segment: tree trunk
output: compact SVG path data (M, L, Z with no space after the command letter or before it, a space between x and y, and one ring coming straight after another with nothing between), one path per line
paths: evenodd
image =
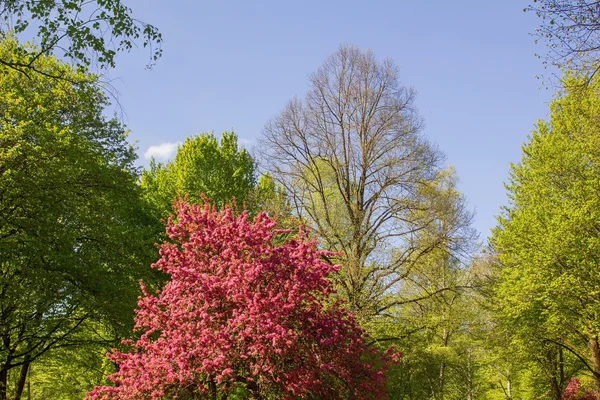
M560 354L559 352L560 346L548 346L545 352L545 357L547 361L547 367L549 375L549 381L551 392L551 398L555 400L562 400L563 388L561 383L560 370L560 359L559 361Z
M260 392L260 389L257 383L253 381L249 381L251 382L247 382L246 387L250 392L252 396L252 399L257 400L262 400L262 396Z
M438 383L439 387L439 400L443 400L444 396L444 380L445 366L445 362L446 361L442 360L440 366L439 379Z
M564 355L563 348L559 346L559 372L560 382L561 388L564 388L566 383L565 381L564 364Z
M471 348L468 348L467 357L467 400L473 400L472 378L472 370L471 361L472 353Z
M438 386L439 384L439 400L443 400L444 396L445 373L445 360L442 359L440 366L439 377ZM442 345L443 347L447 347L448 343L448 332L446 328L444 328L442 334Z
M499 379L499 383L502 390L505 396L506 400L512 400L511 385L511 383L510 370L507 370L505 375L502 376L506 378L506 388L505 388L503 379Z
M597 400L600 400L600 347L598 341L598 336L593 336L595 337L590 338L588 345L591 352L591 356L592 366L594 374L595 390L595 395Z
M211 378L208 384L209 388L209 395L211 400L217 400L217 387L215 381Z
M7 390L8 374L8 370L6 366L4 366L0 371L0 400L7 400Z
M24 356L23 364L21 367L21 371L16 390L15 400L20 400L22 396L27 378L29 370L30 362L30 353Z
M13 359L12 357L13 351L11 348L11 339L10 335L5 331L2 336L2 344L4 349L8 350L8 353L0 370L0 400L7 400L8 384L8 375L9 367Z

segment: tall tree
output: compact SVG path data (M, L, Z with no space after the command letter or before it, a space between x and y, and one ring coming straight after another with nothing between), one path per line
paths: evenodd
M52 70L46 69L42 63L37 63L41 58L54 52L82 67L89 67L96 63L101 69L115 66L115 58L118 51L130 51L139 39L144 47L149 47L151 53L149 66L161 56L162 36L155 26L137 20L132 15L132 10L119 0L100 0L96 1L78 0L0 0L0 16L15 34L28 33L30 38L35 32L40 41L39 46L32 48L19 48L20 56L17 60L9 57L0 58L1 64L29 76L37 72L48 77L64 79L93 79L86 75L72 75L67 68L57 66ZM0 31L3 36L7 33Z
M415 233L411 246L430 250L415 260L411 260L412 268L403 281L401 293L394 294L390 301L394 298L401 304L388 310L378 319L372 322L380 339L392 340L395 336L409 361L400 367L405 369L398 377L398 391L394 394L398 398L411 398L414 393L437 399L452 398L456 395L463 396L473 390L473 367L475 363L472 349L468 344L475 315L475 303L470 292L472 277L466 263L466 255L475 233L469 227L471 214L466 207L464 197L457 191L457 179L453 168L439 171L435 179L427 185L422 185L418 191L422 206L420 210L412 210L413 214L430 213L436 215L436 221ZM441 238L453 238L443 243L437 243ZM385 328L393 323L395 329ZM413 218L422 218L416 214Z
M473 263L476 279L474 283L478 303L477 314L480 321L480 328L475 332L474 345L479 353L480 381L483 385L480 391L484 398L509 400L514 399L535 399L544 398L561 399L562 390L573 375L580 371L582 364L576 358L554 344L539 339L539 331L524 328L515 324L513 319L505 317L507 304L495 293L499 288L502 266L493 251L482 254Z
M158 222L146 207L137 184L134 149L127 143L125 128L115 120L109 120L102 114L108 100L91 78L69 68L69 76L81 83L75 85L39 73L28 78L11 68L0 65L0 377L0 400L6 400L8 375L18 368L20 377L26 377L30 365L54 348L86 343L99 324L106 328L107 336L118 337L117 332L126 330L137 296L137 280L145 274L147 263L155 254L152 244L155 240ZM0 58L17 63L23 62L23 54L15 40L0 43ZM42 56L37 62L48 74L68 68L52 57ZM16 398L23 392L24 379L17 379Z
M370 51L363 51L353 46L342 46L339 51L329 57L321 68L310 77L310 88L305 98L292 100L281 113L265 125L262 143L265 167L284 188L297 215L314 229L327 249L342 253L341 257L335 261L341 263L340 292L348 299L353 310L362 318L385 312L398 303L398 299L388 295L399 290L400 284L416 261L432 249L412 245L415 234L436 221L436 216L429 212L413 213L423 207L418 194L419 188L435 179L442 155L421 136L421 120L414 106L415 93L413 89L401 85L398 78L398 69L389 58L380 63ZM451 239L440 237L434 243L441 245Z
M551 104L550 122L540 121L524 147L521 162L512 166L510 180L507 186L510 202L499 219L499 226L493 231L492 243L503 266L498 297L503 303L506 316L517 327L527 335L557 346L579 358L596 381L596 396L600 399L600 318L596 309L600 298L600 278L597 274L600 250L600 147L600 100L597 95L600 85L597 74L588 85L583 85L584 80L565 76L565 88Z
M149 169L142 172L141 186L145 189L148 198L154 205L162 217L166 217L171 210L171 206L176 196L188 196L190 202L200 202L202 195L208 196L215 205L222 207L235 198L237 205L241 208L249 198L256 185L255 161L249 153L243 148L238 147L237 136L232 132L223 132L220 142L213 134L205 133L188 138L178 149L174 159L166 164L158 164L152 159ZM265 182L263 191L267 189Z

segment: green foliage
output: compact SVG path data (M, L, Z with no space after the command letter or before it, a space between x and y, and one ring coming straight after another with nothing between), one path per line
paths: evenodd
M80 399L84 397L85 393L95 386L101 384L106 384L105 375L114 372L114 366L106 359L105 355L113 346L100 343L90 343L83 348L78 346L73 348L63 348L57 349L40 358L29 371L29 385L25 390L30 393L32 399L48 399L63 400Z
M390 372L392 399L464 399L470 392L473 397L477 392L482 380L480 375L481 365L481 345L476 336L479 322L475 300L471 294L464 290L449 291L446 295L433 297L409 304L398 311L395 326L386 328L379 326L378 337L397 336L397 346L403 350L402 362ZM462 280L468 279L469 270L460 270L455 277Z
M582 360L590 371L600 374L600 366L597 362L600 353L597 348L600 319L597 306L600 299L600 276L598 272L600 245L600 128L597 120L600 113L599 80L595 77L588 86L578 77L566 76L565 89L551 104L550 122L540 121L524 147L522 161L512 166L508 189L510 204L505 209L491 240L504 267L497 293L497 299L504 309L504 316L526 342L539 341L553 344L567 350Z
M180 146L174 159L166 164L157 164L155 160L151 160L150 167L142 172L141 186L145 191L147 197L162 218L166 217L170 213L172 203L176 196L188 196L189 202L196 203L201 200L200 195L206 195L217 207L221 207L235 199L237 206L242 208L248 199L256 184L255 168L255 162L249 153L244 149L238 147L237 136L232 132L224 132L219 142L213 134L204 133L197 136L187 138L185 142ZM270 187L267 183L263 182L263 192Z
M38 59L38 66L50 74L56 70L68 72L68 77L81 83L76 85L37 74L29 78L9 67L0 67L0 294L0 399L4 394L4 384L8 371L16 369L27 371L27 367L58 348L77 345L84 353L87 344L110 341L130 331L133 308L138 294L137 280L149 274L146 266L157 256L153 245L160 228L143 201L134 164L135 151L126 141L126 131L118 121L102 116L108 100L90 76L70 69L53 58L44 56ZM21 62L23 53L14 39L0 43L0 58ZM99 325L106 333L102 338L95 334Z
M86 78L83 76L73 76L63 69L58 75L49 71L38 61L42 55L47 55L51 52L60 49L64 57L72 60L77 64L87 68L95 62L102 68L114 67L117 52L131 50L138 40L142 41L144 47L151 47L151 60L149 66L161 56L162 35L154 26L142 22L131 16L132 10L119 0L99 0L95 1L67 0L56 1L48 0L0 0L0 8L2 17L6 23L10 22L16 35L36 28L40 47L33 49L19 48L20 61L0 57L0 63L27 74L32 70L49 76L72 79Z
M248 208L251 212L264 211L272 218L277 221L279 227L293 230L301 224L299 219L293 215L292 208L286 197L286 193L283 187L275 182L273 178L268 172L260 176L257 184L248 197Z
M418 199L423 206L415 209L409 218L428 221L421 230L414 233L412 247L421 250L413 253L405 271L402 292L390 293L390 302L394 301L398 304L370 322L373 336L381 340L396 340L398 347L403 350L402 362L390 372L391 390L395 399L463 399L469 394L474 395L476 386L478 363L473 332L479 322L478 317L477 300L471 290L472 272L464 264L466 254L473 239L473 233L469 226L470 214L466 208L464 199L457 189L457 180L453 167L439 172L433 181L419 189Z
M327 244L329 251L343 252L345 247L352 239L353 231L352 222L347 212L349 206L338 189L336 172L327 159L315 157L313 168L303 168L298 178L294 180L293 185L303 204L310 204L310 217L305 219L312 224L314 228L320 235L322 241ZM355 195L351 193L349 201L355 200ZM346 275L348 271L341 270L339 275ZM352 187L356 185L352 183L348 184ZM360 302L357 298L354 302ZM345 290L342 285L341 290Z

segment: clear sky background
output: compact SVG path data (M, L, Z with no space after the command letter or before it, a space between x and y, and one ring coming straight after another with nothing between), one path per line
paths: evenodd
M109 72L115 87L120 93L118 98L125 112L124 121L132 131L130 138L137 143L141 166L148 164L145 154L168 157L177 143L194 134L214 131L218 136L224 130L234 130L245 146L251 148L267 120L277 114L292 97L304 95L308 87L308 78L342 42L372 49L378 58L390 57L399 67L402 84L416 88L418 95L416 104L425 122L425 135L447 155L447 163L455 166L460 180L460 188L476 213L474 225L485 241L506 198L503 182L507 180L510 163L520 160L522 144L538 118L546 118L553 90L545 89L536 75L548 74L535 54L547 51L542 44L535 45L531 35L539 22L535 14L522 12L529 0L477 1L415 0L375 1L260 1L125 0L138 18L156 25L164 36L164 56L151 71L143 70L149 55L142 47L118 58L116 70Z

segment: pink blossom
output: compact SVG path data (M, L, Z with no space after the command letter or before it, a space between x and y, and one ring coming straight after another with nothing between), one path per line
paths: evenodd
M567 386L564 391L562 397L563 400L596 400L596 397L592 389L585 390L580 387L581 385L579 378L572 378Z
M393 351L383 354L366 345L364 332L341 304L330 299L334 290L328 276L339 268L323 262L316 243L302 231L295 239L279 245L274 245L275 222L262 213L249 222L247 212L237 217L229 207L218 213L209 203L202 206L178 202L177 217L169 219L166 231L171 241L163 244L160 250L161 258L152 266L170 275L171 279L158 294L152 296L143 285L134 325L142 334L136 342L125 342L131 346L130 352L115 351L108 356L118 367L118 371L109 377L115 385L97 387L87 395L90 400L122 400L171 398L192 395L196 398L212 398L218 392L222 398L237 385L242 384L252 393L286 399L308 397L331 399L386 399L384 371L397 360L398 354Z

